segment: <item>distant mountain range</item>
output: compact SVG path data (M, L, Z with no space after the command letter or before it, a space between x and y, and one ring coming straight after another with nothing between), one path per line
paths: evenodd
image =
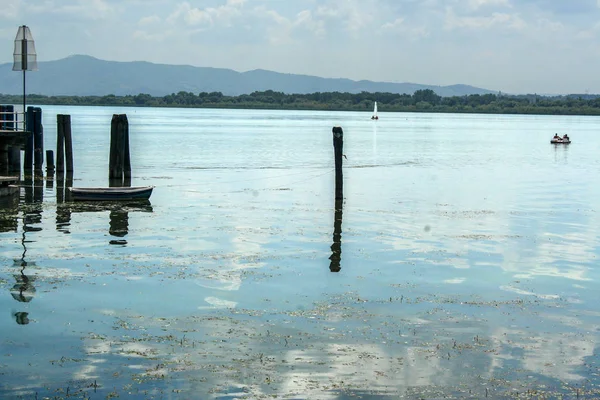
M39 62L39 71L28 72L26 85L28 94L81 96L90 95L136 95L142 93L158 96L162 96L183 91L195 93L206 92L221 92L226 95L248 94L257 91L273 90L278 92L303 94L318 92L384 92L413 94L416 90L431 89L441 96L460 96L474 94L484 94L497 92L466 85L437 86L408 83L374 82L375 81L325 78L305 75L287 74L263 70L239 72L230 69L158 64L147 62L123 62L107 61L84 55L75 55L60 60L43 62ZM22 81L20 73L12 71L12 63L0 64L0 94L22 94Z

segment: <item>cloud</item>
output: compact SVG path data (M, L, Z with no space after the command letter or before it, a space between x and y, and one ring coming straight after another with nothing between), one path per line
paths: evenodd
M276 11L267 9L263 7L258 7L254 9L254 15L258 16L271 21L275 25L270 25L267 29L267 35L269 43L275 45L279 45L288 44L293 42L293 35L295 31L304 30L309 32L314 36L320 37L326 35L325 24L323 20L316 19L310 10L304 10L299 12L294 19L287 18Z
M27 11L32 13L43 14L51 13L56 15L67 16L92 20L97 20L106 18L113 15L118 14L116 10L119 5L110 5L104 0L78 0L76 1L63 1L58 5L51 1L40 3L26 3Z
M485 6L497 6L512 7L512 6L509 1L510 0L469 0L469 4L472 9L478 9Z
M374 19L374 13L377 9L376 2L348 0L343 1L338 0L327 3L329 4L317 7L316 14L319 17L330 19L338 20L343 23L346 28L346 30L354 33L369 25Z
M487 16L457 16L454 12L452 8L448 8L446 13L445 28L449 30L460 29L481 30L493 28L505 28L513 30L523 30L527 25L525 21L517 14L512 14L495 12Z
M188 25L193 26L211 26L214 24L219 24L227 26L231 26L233 20L242 16L241 10L247 0L227 0L225 4L217 7L208 7L204 9L193 7L189 2L184 2L178 5L175 10L171 13L167 19L168 22L175 24L182 20Z
M141 26L155 26L161 22L160 17L156 16L157 15L153 15L151 16L143 17L138 21L138 25Z
M386 23L381 26L379 30L379 34L391 34L393 33L402 34L412 39L424 38L430 35L429 30L424 26L411 26L405 23L405 19L401 17L391 22Z
M21 5L21 0L0 0L0 19L15 19L19 16Z

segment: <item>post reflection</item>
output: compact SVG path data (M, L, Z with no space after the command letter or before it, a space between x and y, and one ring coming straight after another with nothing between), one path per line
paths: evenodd
M332 254L329 258L331 262L330 263L330 272L339 272L341 269L341 252L342 254L341 245L342 222L343 200L336 200L335 204L334 223L333 243L331 246Z
M71 216L71 207L69 203L70 195L67 188L72 186L73 182L73 175L71 171L66 174L66 181L63 174L56 174L56 201L57 205L56 210L56 230L66 234L70 234Z
M13 287L10 291L12 297L16 300L23 303L29 303L33 298L35 296L36 290L33 284L35 277L30 277L24 274L26 266L22 266L19 275L13 275L16 281L15 285Z
M19 268L19 273L13 275L16 282L10 290L11 297L20 303L28 303L32 301L36 292L34 285L35 277L26 274L26 268L36 263L26 261L27 255L27 244L33 242L32 240L27 238L27 233L42 231L41 227L36 225L41 224L42 220L43 184L38 188L34 181L29 180L25 180L24 193L24 202L19 206L17 202L17 210L21 207L23 224L22 230L21 243L23 250L20 259L14 260L14 267ZM16 323L20 325L25 325L29 324L29 313L24 311L20 311L13 313Z
M129 212L121 210L116 210L110 212L109 234L114 237L123 238L128 234L129 218ZM127 244L127 241L124 239L116 239L109 242L110 244L123 245Z
M120 202L74 202L63 205L64 212L68 209L69 214L74 213L105 212L109 211L109 226L108 231L111 238L108 244L115 245L125 245L129 242L125 239L129 232L129 214L132 212L153 212L152 206L149 200L142 201Z
M0 197L0 232L18 232L18 213L19 197L15 195L13 196L4 196Z

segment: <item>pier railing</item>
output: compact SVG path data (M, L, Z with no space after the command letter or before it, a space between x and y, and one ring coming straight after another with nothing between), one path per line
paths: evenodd
M5 131L25 131L25 113L21 112L2 110L5 108L4 105L0 111L0 130Z

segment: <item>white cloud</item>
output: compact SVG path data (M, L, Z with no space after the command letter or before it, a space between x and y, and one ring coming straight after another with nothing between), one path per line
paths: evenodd
M161 21L159 16L153 15L151 16L143 17L138 21L138 25L141 26L151 26L149 27L156 26Z
M209 25L218 24L226 26L231 26L233 20L241 16L242 14L241 10L245 4L245 0L228 0L225 4L217 7L209 7L204 9L193 7L189 2L184 2L178 5L175 10L171 13L167 19L169 23L175 24L182 20L188 25L192 26L203 25Z
M374 19L374 10L373 2L350 0L340 1L342 0L338 0L326 5L317 7L316 15L321 17L340 20L345 26L347 30L354 33L369 25Z
M430 33L428 29L424 26L410 26L406 24L404 18L400 17L393 21L394 22L389 22L382 25L378 31L382 34L387 34L394 33L401 34L411 39L415 39L427 37Z
M510 0L469 0L469 4L472 9L478 9L484 6L497 6L512 7L509 1Z
M16 19L19 15L20 10L22 1L20 0L0 0L0 19Z
M458 29L468 29L477 30L488 29L497 27L502 28L507 28L513 30L523 30L527 25L525 21L517 14L512 14L495 12L488 16L457 16L452 9L448 7L446 15L445 28L449 30Z

